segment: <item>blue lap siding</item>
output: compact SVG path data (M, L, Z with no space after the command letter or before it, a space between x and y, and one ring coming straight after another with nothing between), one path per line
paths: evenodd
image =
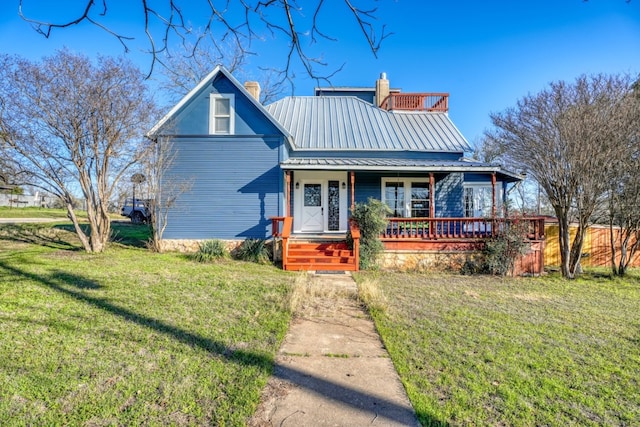
M167 177L168 182L173 174L189 181L191 188L179 197L175 207L170 211L167 228L163 237L167 239L230 239L265 238L271 235L271 223L268 217L281 215L283 192L282 172L279 167L279 154L280 140L276 138L269 140L261 138L232 138L228 139L201 140L187 139L175 141L176 157L173 167Z
M234 83L221 72L216 78L191 97L175 114L171 125L167 125L163 135L171 134L171 147L175 155L170 168L165 175L162 187L166 190L179 183L187 182L190 188L180 194L174 206L170 209L163 239L231 239L266 238L271 235L270 217L283 215L284 197L283 173L279 165L285 154L285 136L255 103ZM234 114L233 135L209 135L209 110L211 94L233 94L235 103ZM163 144L164 138L159 138L159 143Z

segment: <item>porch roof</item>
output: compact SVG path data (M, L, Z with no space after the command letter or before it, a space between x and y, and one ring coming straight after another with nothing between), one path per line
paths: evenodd
M521 175L504 169L500 166L502 165L470 161L445 161L414 159L370 158L290 158L280 163L281 167L286 170L353 170L389 172L457 172L480 173L496 173L504 180L510 182L519 181L525 178Z

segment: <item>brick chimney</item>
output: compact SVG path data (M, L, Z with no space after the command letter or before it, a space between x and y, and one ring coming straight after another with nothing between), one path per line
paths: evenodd
M382 72L379 79L376 81L375 92L375 102L377 107L379 107L387 96L389 96L390 90L389 82L387 79L386 73Z
M259 83L255 81L248 81L244 83L245 90L246 89L256 101L260 102L260 93L261 89Z

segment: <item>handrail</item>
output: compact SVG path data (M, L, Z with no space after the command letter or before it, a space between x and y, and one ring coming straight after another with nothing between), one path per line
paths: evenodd
M381 235L381 239L418 240L431 240L451 238L460 239L475 239L495 237L499 232L504 230L512 224L519 222L526 222L526 238L533 241L544 239L544 218L538 217L523 217L521 218L388 218L388 225Z
M270 217L270 218L272 222L272 237L280 237L282 236L281 225L283 225L285 217L281 216L277 217Z
M292 229L293 219L292 217L284 217L283 220L281 236L282 238L282 266L283 270L287 270L288 256L288 244Z
M388 111L395 110L423 111L432 112L448 112L448 103L449 93L391 93L380 103L380 108Z
M350 229L350 233L353 241L353 247L352 251L353 251L355 267L355 271L359 271L359 256L360 234L360 230L358 224L354 221L350 221L349 225Z

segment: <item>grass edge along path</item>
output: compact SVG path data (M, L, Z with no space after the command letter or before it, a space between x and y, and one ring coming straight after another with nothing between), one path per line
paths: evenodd
M575 281L566 281L554 276L539 278L506 278L372 272L356 274L357 281L376 281L385 295L385 310L371 310L374 320L423 425L458 425L561 426L640 425L640 278L637 269L626 279L611 279L589 275Z
M20 239L4 236L0 225L0 394L0 416L3 425L242 425L253 413L271 371L275 354L286 333L290 319L288 300L293 276L274 267L231 261L209 264L194 263L181 254L156 254L140 249L114 244L103 254L87 254L79 250L72 234L61 228L28 226Z

